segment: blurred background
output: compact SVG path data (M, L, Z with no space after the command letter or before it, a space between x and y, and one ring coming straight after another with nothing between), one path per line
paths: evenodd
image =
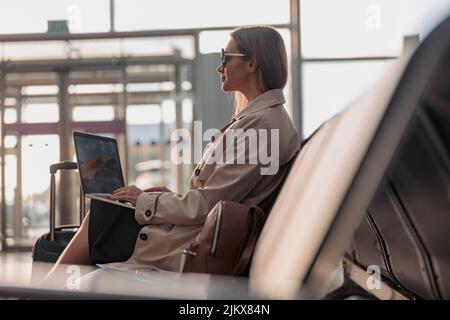
M127 183L143 187L164 185L175 191L187 191L192 165L175 165L170 161L171 131L181 127L193 132L193 122L202 120L202 129L220 128L230 120L233 112L233 96L221 92L219 78L216 72L220 49L226 46L231 29L241 25L266 24L276 27L284 37L289 59L289 81L285 90L286 108L301 135L306 137L325 120L338 112L371 87L387 64L412 51L450 9L449 0L226 0L172 0L158 1L124 0L0 0L0 55L1 205L0 228L1 250L30 250L37 237L49 230L49 165L62 160L75 160L71 132L75 130L115 137L119 143L124 175ZM77 223L79 185L77 172L67 172L57 176L57 224ZM194 151L191 141L183 141L187 150Z

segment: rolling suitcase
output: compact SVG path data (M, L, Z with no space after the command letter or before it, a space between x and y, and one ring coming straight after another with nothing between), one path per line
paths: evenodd
M50 232L40 236L34 245L32 253L33 262L47 262L52 263L56 262L60 255L63 251L76 232L79 226L77 225L65 225L57 227L55 226L56 216L56 189L55 174L60 170L73 170L77 169L77 162L64 161L63 162L52 164L50 167L50 212L49 216L50 220ZM84 217L85 211L85 199L80 187L80 225Z

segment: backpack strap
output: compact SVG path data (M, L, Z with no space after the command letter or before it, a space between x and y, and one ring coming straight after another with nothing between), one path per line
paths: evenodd
M246 242L246 244L240 257L238 265L236 266L234 274L238 275L242 274L252 257L255 246L265 220L265 215L262 209L257 206L251 206L250 208L251 212L251 216L253 220L253 224L249 233L249 237Z

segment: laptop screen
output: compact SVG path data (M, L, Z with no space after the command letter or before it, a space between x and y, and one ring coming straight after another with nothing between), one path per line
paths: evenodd
M98 193L110 193L116 189L124 186L124 181L122 172L116 139L106 137L82 133L74 131L73 135L82 189L85 194Z

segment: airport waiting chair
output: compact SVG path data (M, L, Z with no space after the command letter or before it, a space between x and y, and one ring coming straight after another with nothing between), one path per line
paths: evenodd
M432 63L432 76L419 100L415 101L415 109L407 128L372 201L364 213L364 219L355 233L346 263L352 268L359 267L365 270L370 266L380 271L380 276L384 286L390 288L394 296L415 299L450 299L450 233L450 127L450 48L448 41L450 34L447 27L442 34L447 46L442 48L442 55ZM425 48L420 48L418 54L421 59L427 59L424 50L433 43L425 43ZM368 291L375 293L387 292L379 289ZM439 42L440 37L435 35L434 40Z
M447 272L450 268L450 155L450 18L447 18L424 40L408 62L398 65L355 103L325 123L300 152L275 203L260 237L250 272L250 284L253 291L266 297L289 298L332 298L365 297L392 299L448 299L450 295L450 278ZM330 291L344 256L344 285L334 291ZM369 284L378 266L381 288Z

